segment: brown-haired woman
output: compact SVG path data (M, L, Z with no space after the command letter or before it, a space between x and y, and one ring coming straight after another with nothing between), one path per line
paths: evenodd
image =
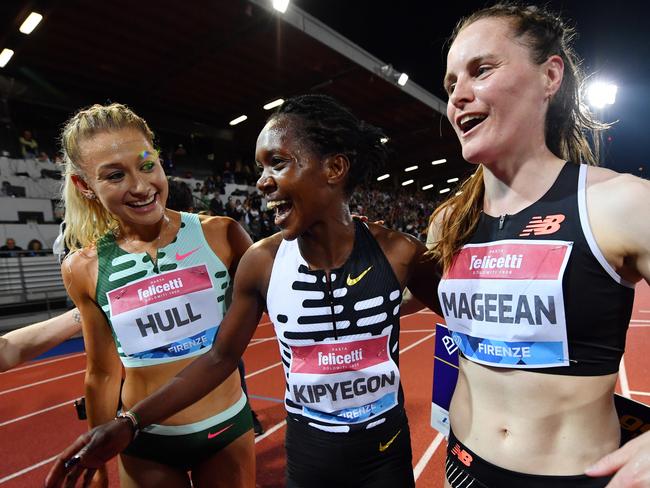
M446 467L448 487L603 487L620 465L624 465L610 486L624 486L622 481L649 467L650 433L637 438L596 469L587 468L619 447L620 436L613 395L632 307L635 281L650 279L650 188L647 181L590 165L596 163L585 132L603 128L586 113L580 101L579 63L571 48L573 33L558 17L535 7L505 5L489 6L458 23L448 54L444 84L449 96L447 114L460 141L464 158L478 166L459 194L438 209L433 219L434 253L444 264L445 272L438 291L446 321L461 352L459 380L450 406L451 433Z
M61 136L65 160L65 240L71 251L62 264L62 274L68 291L81 313L87 360L85 391L88 418L91 428L115 418L124 365L125 379L120 398L126 409L143 399L200 356L209 351L225 311L226 297L238 261L252 241L237 223L224 217L206 218L165 208L169 186L153 143L153 135L146 122L123 104L96 105L78 112L67 123ZM119 459L121 487L178 487L195 486L254 487L255 464L251 414L236 371L201 400L141 432ZM137 418L127 411L118 422L137 428ZM105 469L100 466L93 482L106 485ZM94 471L89 471L85 481L89 481Z

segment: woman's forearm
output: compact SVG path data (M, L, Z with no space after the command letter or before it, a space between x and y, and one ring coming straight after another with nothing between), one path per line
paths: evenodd
M0 371L3 372L14 367L23 362L32 359L76 334L81 332L81 323L78 310L74 309L59 316L9 332L0 338Z
M237 367L239 357L237 354L225 356L218 355L212 351L194 361L166 384L151 395L134 406L131 410L137 415L140 427L144 427L161 421L180 411L198 401L213 390L229 377Z
M86 376L85 387L86 408L88 423L91 428L109 421L116 416L119 399L121 379L121 375L87 372Z

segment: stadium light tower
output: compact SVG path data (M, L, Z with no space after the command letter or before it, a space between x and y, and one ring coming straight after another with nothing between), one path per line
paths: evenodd
M614 105L618 88L615 84L599 81L593 81L587 88L586 94L588 103L594 108L601 109L609 105Z

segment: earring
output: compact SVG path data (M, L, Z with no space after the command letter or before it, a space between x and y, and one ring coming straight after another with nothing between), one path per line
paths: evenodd
M90 200L94 200L97 198L95 193L91 191L88 192L83 194L85 197Z

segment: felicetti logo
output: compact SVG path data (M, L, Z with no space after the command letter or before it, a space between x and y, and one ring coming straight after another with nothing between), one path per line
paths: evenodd
M518 269L522 267L523 254L507 254L499 257L486 255L486 256L471 255L469 270L478 269Z
M389 360L387 349L387 337L383 336L364 340L344 343L303 346L292 346L292 362L291 369L292 373L319 374L326 373L330 374L363 369Z
M161 284L154 285L154 284L148 286L146 289L138 288L137 292L138 298L142 301L147 298L156 296L169 291L183 288L183 283L181 278L177 278L168 281Z

